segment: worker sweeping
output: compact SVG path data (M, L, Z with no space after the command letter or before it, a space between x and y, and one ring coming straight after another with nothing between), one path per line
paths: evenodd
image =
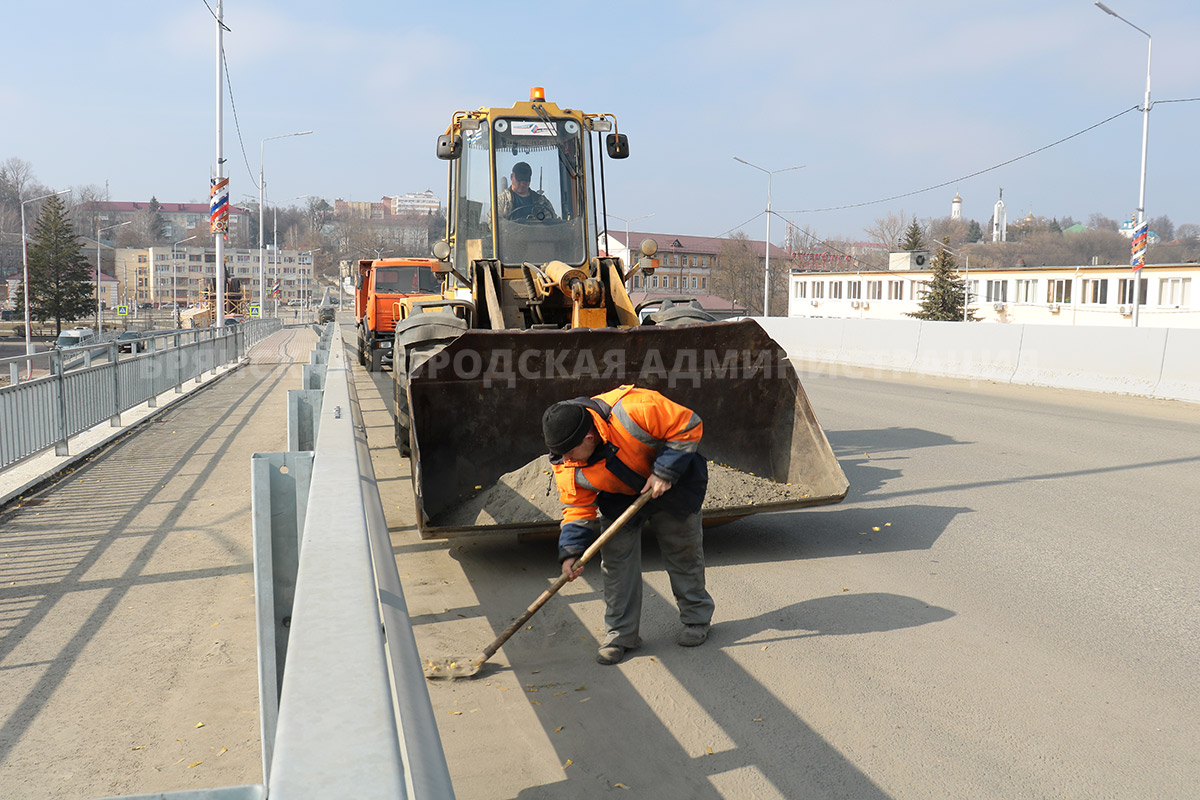
M704 428L698 415L656 391L626 385L596 396L555 403L543 414L543 431L564 509L559 541L559 557L563 573L571 581L584 571L574 563L599 533L598 513L608 520L616 519L642 492L649 491L654 498L600 549L606 608L606 633L596 659L600 664L616 664L638 643L643 587L641 565L641 534L648 529L657 537L683 625L676 642L681 646L694 647L706 641L715 605L705 586L701 511L708 483L706 460L697 452Z

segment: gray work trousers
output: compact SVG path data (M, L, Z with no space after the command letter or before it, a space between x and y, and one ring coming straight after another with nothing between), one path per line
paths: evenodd
M601 569L604 581L606 635L603 644L616 644L628 648L637 646L643 594L641 537L644 530L653 531L658 541L683 625L710 624L714 609L714 601L706 589L702 540L702 518L700 512L681 518L660 510L638 524L631 521L601 548Z

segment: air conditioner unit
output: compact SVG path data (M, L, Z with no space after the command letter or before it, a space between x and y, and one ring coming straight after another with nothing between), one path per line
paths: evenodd
M998 312L1002 312L1006 309L1005 303L1001 302L997 302L993 304L994 310Z
M1050 303L1048 306L1049 311L1052 313L1060 313L1060 304L1056 303Z
M860 304L861 303L857 300L851 300L850 304L851 308L855 309L859 308Z
M1119 313L1123 316L1131 316L1132 312L1131 306L1127 305L1121 305L1118 309Z

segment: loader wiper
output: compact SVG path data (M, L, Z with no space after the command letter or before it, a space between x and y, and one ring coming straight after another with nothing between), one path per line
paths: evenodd
M572 158L567 154L563 144L556 134L554 139L561 163L565 167L573 181L578 180L579 176L578 171L578 167ZM544 108L544 107L538 104L534 104L533 108L541 120L553 129L554 124Z

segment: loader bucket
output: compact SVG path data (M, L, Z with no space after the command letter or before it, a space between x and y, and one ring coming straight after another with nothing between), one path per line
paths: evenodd
M705 424L701 452L710 460L761 477L805 487L804 499L705 509L704 523L710 525L761 512L835 503L843 500L849 487L784 350L753 320L669 327L652 326L622 329L468 331L414 371L408 388L412 420L411 443L420 532L424 539L505 531L527 533L558 530L558 519L541 523L461 526L438 523L470 496L546 452L541 429L542 411L556 401L598 394L626 383L656 390L697 412Z

